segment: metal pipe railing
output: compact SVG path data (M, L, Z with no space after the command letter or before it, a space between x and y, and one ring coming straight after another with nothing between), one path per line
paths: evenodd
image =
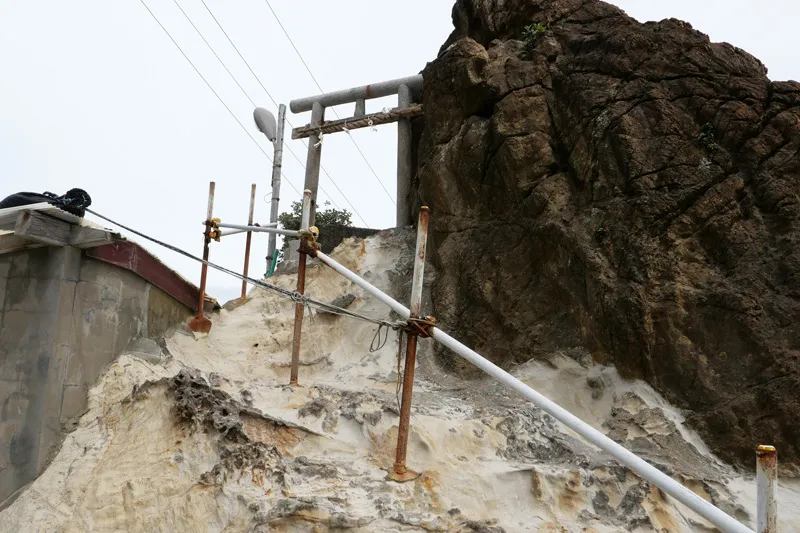
M252 226L219 222L215 225L220 228L226 228L240 230L243 232L260 232L271 233L294 237L298 237L298 231L264 226ZM234 234L234 232L229 232L231 233L224 234L222 236Z
M589 442L606 452L646 480L652 483L726 533L755 533L751 529L645 461L605 435L486 359L440 329L433 327L432 338L447 347L497 380L517 392ZM354 283L390 307L404 319L408 319L411 311L322 252L317 252L316 257Z
M299 113L311 110L314 103L318 103L323 107L329 107L368 99L372 99L396 94L400 85L406 85L410 90L418 91L422 89L424 77L420 74L412 76L342 90L293 100L290 103L290 110L294 113Z

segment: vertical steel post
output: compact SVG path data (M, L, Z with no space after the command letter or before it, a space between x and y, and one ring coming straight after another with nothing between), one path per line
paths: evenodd
M205 223L203 256L204 263L202 265L198 300L196 316L189 322L190 329L195 332L208 333L211 327L211 321L204 316L205 290L206 286L208 267L207 263L209 256L209 246L211 238L212 229L213 207L215 191L215 182L211 181L209 187L209 193L207 213L207 217Z
M411 138L411 126L410 119L399 119L398 126L397 173L396 204L396 226L401 227L406 226L411 222L410 201L410 193L412 177ZM400 85L398 89L398 108L406 108L412 104L411 91L407 85Z
M777 533L777 503L775 493L777 481L777 450L771 446L761 445L756 448L757 464L757 533Z
M300 295L304 294L306 266L306 238L305 234L309 227L309 222L311 213L312 191L305 189L303 197L303 202L301 224L301 232L299 248L299 258L297 284L297 291ZM298 385L299 366L302 328L302 323L304 315L304 302L298 301L295 308L295 318L293 338L290 380L290 385Z
M321 159L321 146L319 133L314 133L309 137L304 189L311 191L311 207L309 221L309 226L313 226L315 222L315 216L317 205L317 196ZM311 127L318 126L323 122L325 109L319 102L313 102L310 124Z
M284 132L286 108L285 104L280 104L279 109L277 123L278 132L274 145L273 165L272 174L272 191L270 216L269 223L275 223L278 221L279 209L280 191L282 168L282 158L284 138ZM267 255L266 272L265 277L271 272L276 246L277 235L271 234L269 238Z
M250 251L252 238L252 232L248 230L246 237L245 255L244 260L243 275L246 279L248 275ZM247 226L252 226L253 224L256 190L256 184L251 184L251 192L249 213ZM244 300L246 298L247 282L246 280L242 280L242 284L241 299Z
M395 461L388 478L399 482L412 480L420 477L418 473L407 469L406 464L407 449L410 427L410 420L418 334L409 331L407 341L405 365L403 377L402 395L399 426ZM420 318L421 305L429 216L429 210L427 206L420 208L410 307L410 318Z

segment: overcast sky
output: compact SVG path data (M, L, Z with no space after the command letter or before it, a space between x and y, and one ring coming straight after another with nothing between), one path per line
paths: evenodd
M204 83L139 0L0 0L0 198L19 191L63 193L72 186L88 190L99 213L200 255L209 181L216 181L215 215L229 222L246 223L250 184L258 184L257 221L268 221L271 164ZM415 74L433 58L451 30L450 0L347 0L270 0L272 7L325 92ZM797 16L800 10L793 2L778 0L618 0L614 2L640 21L673 17L685 20L717 41L727 41L750 52L767 65L772 80L799 79ZM351 133L377 174L377 179L344 133L325 137L322 161L335 183L322 173L319 199L359 213L352 218L356 225L382 228L394 225L395 127L391 125ZM271 156L272 147L253 125L251 101L278 114L273 103L226 38L200 0L176 0L237 79L248 96L232 80L172 0L144 0L257 143ZM276 102L283 103L319 92L264 0L204 0ZM242 268L244 235L212 244L211 259L232 269ZM301 191L304 171L289 149L305 164L305 147L298 141L287 140L283 169L290 183ZM187 278L198 283L200 266L188 259L136 239ZM209 281L210 293L223 301L237 296L239 282L212 270ZM267 236L255 236L250 272L264 273ZM282 210L300 196L285 181L282 186ZM395 105L393 98L368 102L368 112ZM308 113L287 117L296 126L308 122ZM352 115L352 106L336 108L342 117Z

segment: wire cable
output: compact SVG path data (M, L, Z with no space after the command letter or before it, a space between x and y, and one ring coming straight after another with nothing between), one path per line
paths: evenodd
M203 75L166 28L145 2L140 0L140 2L159 26L169 38L190 65L224 107L245 133L268 160L272 163L272 159L269 155L250 133L208 81ZM299 191L287 178L286 181L298 194L302 194Z
M222 25L204 0L200 0L209 14L255 79L276 107L280 107L278 103L256 73ZM368 226L367 222L360 214L349 199L340 188L328 171L320 164L322 170L356 215L362 222L366 226ZM293 150L289 144L284 145L301 166L304 170L306 166ZM328 197L337 209L340 209L331 195L320 186L320 188ZM295 127L287 118L286 120L290 127ZM302 141L305 147L307 148L307 143ZM254 102L250 100L254 107L256 106Z
M275 11L268 0L265 1L268 7L299 58L320 92L324 93L324 91L292 39ZM348 137L356 148L364 161L391 201L396 205L396 202L384 185L364 153L358 144L352 136L348 134ZM337 118L341 118L338 114L335 109L331 109Z
M181 255L203 264L264 289L271 290L291 299L296 302L300 302L311 307L315 307L329 313L354 318L375 324L381 327L387 327L395 330L404 326L404 322L392 322L371 317L311 298L295 291L291 291L263 281L254 279L196 256L177 247L164 242L113 220L86 207L85 211L123 229Z

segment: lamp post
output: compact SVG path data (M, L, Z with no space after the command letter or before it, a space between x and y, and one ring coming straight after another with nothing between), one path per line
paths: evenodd
M282 158L284 135L284 126L286 109L285 105L280 104L277 122L272 113L263 108L256 108L253 113L254 119L257 127L273 145L274 149L272 175L272 191L269 224L277 223L278 219ZM266 262L267 270L265 276L267 277L273 272L276 260L276 234L270 233Z

